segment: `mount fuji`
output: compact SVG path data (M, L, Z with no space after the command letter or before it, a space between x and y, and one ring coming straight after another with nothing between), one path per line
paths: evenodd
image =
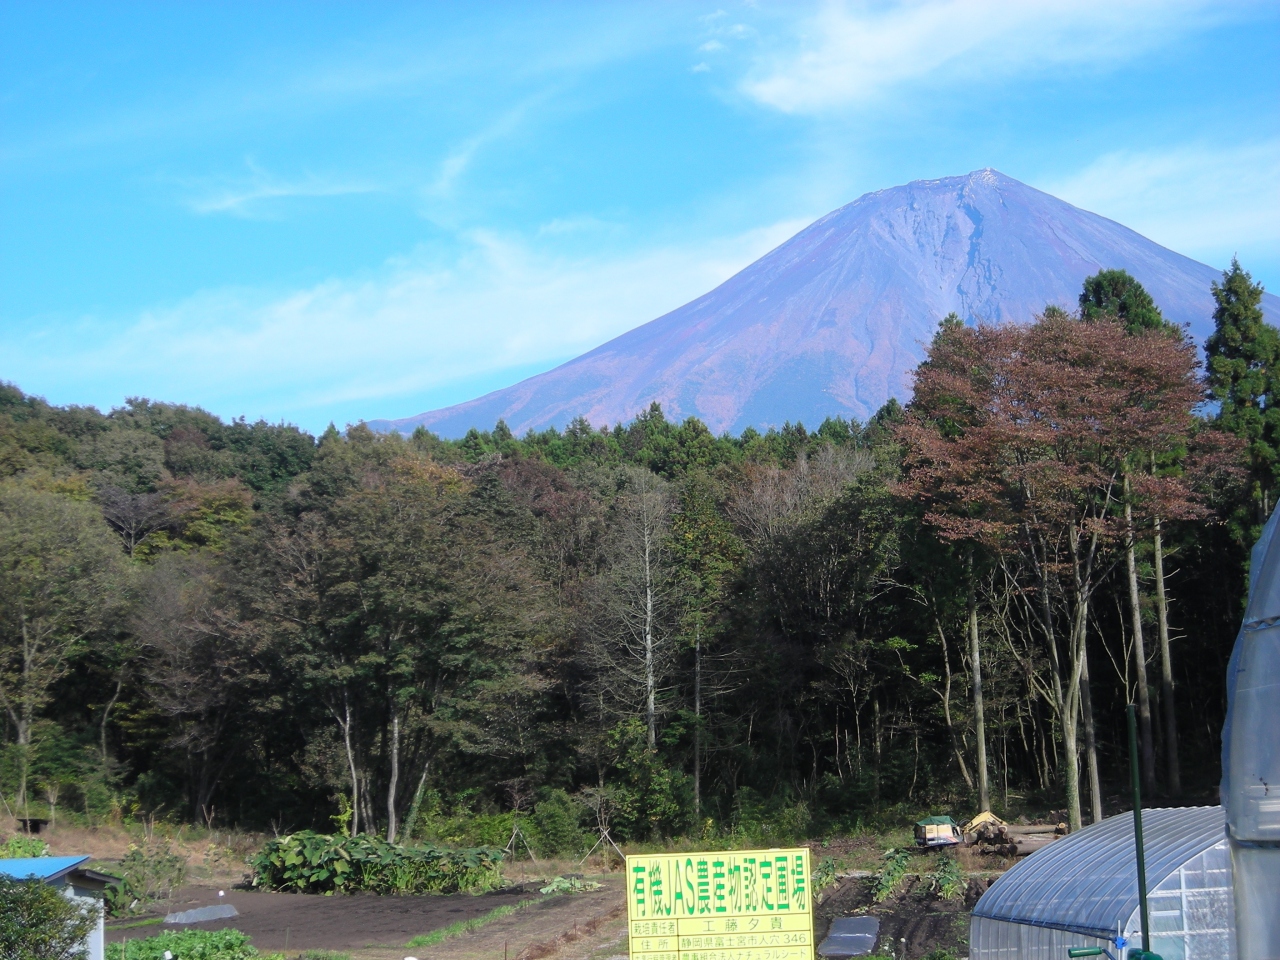
M368 421L373 430L412 432L419 424L445 437L459 437L472 427L488 429L502 418L514 432L563 426L581 415L596 426L628 421L657 400L670 420L697 415L715 433L801 422L813 428L834 414L865 420L889 398L909 399L912 373L942 317L953 310L968 322L1027 321L1051 303L1074 310L1083 280L1100 269L1122 268L1140 280L1170 321L1187 325L1201 344L1212 329L1211 283L1221 278L1219 270L1176 253L1111 220L1083 210L988 168L965 176L915 182L870 193L826 215L707 294L551 370L468 402L398 420ZM1272 323L1280 319L1280 298L1265 293L1262 307Z

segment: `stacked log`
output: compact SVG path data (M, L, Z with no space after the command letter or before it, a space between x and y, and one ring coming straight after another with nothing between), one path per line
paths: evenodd
M991 822L980 824L973 835L972 843L978 847L978 853L1011 857L1028 855L1044 847L1066 833L1066 824L1008 824Z

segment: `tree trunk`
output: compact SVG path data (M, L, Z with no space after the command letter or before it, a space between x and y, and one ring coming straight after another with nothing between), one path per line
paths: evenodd
M1146 661L1135 553L1135 539L1129 495L1129 481L1127 475L1124 480L1126 535L1125 548L1137 694L1143 788L1151 796L1155 790L1155 764L1149 691L1147 680Z
M351 819L349 827L349 835L354 836L359 832L360 806L359 776L352 743L352 726L353 720L347 691L343 689L343 703L344 711L341 716L335 711L331 710L341 728L351 781Z
M396 802L399 776L400 714L393 710L392 715L390 742L390 765L391 769L387 797L387 810L388 816L387 839L388 843L395 843L397 831Z
M420 779L404 825L404 837L406 842L411 842L421 804L421 801L430 769L430 761L428 760Z
M881 711L879 697L873 698L873 786L872 792L874 805L878 808L880 799L882 740Z
M35 655L35 642L31 638L25 614L21 616L22 626L22 650L23 654L21 694L16 711L10 710L11 716L15 723L16 740L18 749L18 788L15 799L15 806L23 811L23 816L27 817L27 791L30 763L30 749L33 712L31 701L33 662Z
M18 787L15 798L15 808L23 811L23 817L27 816L27 790L30 764L31 718L27 704L23 703L20 712L21 718L16 728L16 743L18 750Z
M1156 517L1154 525L1154 563L1157 616L1162 673L1161 700L1165 731L1165 744L1168 786L1171 796L1179 796L1182 790L1181 783L1174 687L1169 639L1167 599L1163 563L1162 529L1160 519Z
M1073 704L1070 711L1063 716L1063 746L1066 800L1069 826L1072 833L1082 828L1080 793L1076 705Z
M654 628L655 602L652 563L652 532L646 519L644 535L644 566L645 588L644 643L646 690L646 723L648 748L653 751L656 747L656 658Z
M1092 823L1098 823L1103 819L1101 790L1096 743L1096 730L1092 708L1091 692L1086 643L1081 652L1080 693L1081 709L1084 732L1087 774L1089 780Z
M117 677L115 691L105 706L100 724L100 746L102 763L105 769L108 762L107 739L107 726L110 714L121 694L123 682L123 670Z
M979 812L990 810L989 788L985 728L978 618L972 554L970 554L969 570L970 578L968 601L968 629L969 635L975 732L977 744L977 772Z
M942 697L944 718L953 752L957 761L959 769L969 789L974 790L974 781L967 767L962 749L952 719L950 706L952 679L952 673L950 665L948 645L940 622L935 616L935 622L944 656L944 684Z
M1082 673L1086 670L1085 644L1093 565L1096 554L1098 537L1096 532L1091 535L1086 549L1082 549L1079 530L1073 527L1069 532L1074 571L1074 607L1069 640L1071 669L1062 716L1068 816L1071 830L1078 830L1082 825L1080 786L1078 721L1082 706Z
M362 814L366 831L376 831L376 819L374 813L372 801L372 791L368 769L361 772L362 780L360 799Z
M700 625L695 625L695 671L694 698L695 716L694 739L693 788L694 811L699 835L701 835L702 824L701 803L701 760L702 738L702 671ZM838 733L837 735L837 763L838 761Z

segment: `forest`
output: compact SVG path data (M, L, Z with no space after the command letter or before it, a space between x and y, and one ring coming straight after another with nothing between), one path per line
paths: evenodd
M806 837L933 812L1058 810L1079 827L1125 805L1125 704L1139 705L1144 787L1155 803L1216 802L1225 671L1247 593L1248 553L1274 503L1280 434L1280 339L1259 310L1261 289L1236 262L1213 288L1215 331L1202 352L1127 273L1108 270L1086 280L1077 312L1052 308L1020 325L968 326L953 315L941 321L906 407L891 401L864 424L842 419L715 437L695 418L671 423L656 403L629 423L596 428L583 420L517 438L502 422L457 441L331 427L316 438L292 426L222 420L199 409L135 398L112 412L52 404L0 384L0 797L9 815L84 818L149 817L224 827L379 834L391 841L440 836L443 822L557 808L588 829L606 820L619 842L681 837Z

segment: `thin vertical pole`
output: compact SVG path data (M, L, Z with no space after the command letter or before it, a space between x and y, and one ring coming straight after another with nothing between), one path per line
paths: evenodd
M1133 811L1142 940L1144 951L1150 951L1150 937L1145 859L1141 813L1140 765L1138 749L1136 705L1129 704L1126 709L1127 716L1131 779L1133 800Z

